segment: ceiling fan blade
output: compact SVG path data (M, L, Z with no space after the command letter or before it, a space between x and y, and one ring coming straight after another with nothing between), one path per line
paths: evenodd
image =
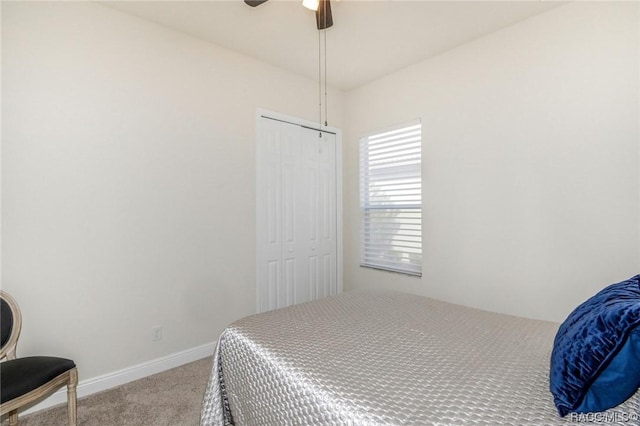
M316 14L317 29L322 30L330 27L333 25L333 21L332 17L330 0L320 0Z
M258 6L267 1L268 0L244 0L244 2L248 5L252 7L254 7Z

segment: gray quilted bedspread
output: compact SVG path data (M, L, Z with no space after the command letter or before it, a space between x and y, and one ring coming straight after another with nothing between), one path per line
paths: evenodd
M220 336L214 359L214 365L203 402L201 425L499 425L536 426L578 424L639 425L640 392L623 404L604 413L559 418L549 390L549 362L552 343L559 324L493 313L451 304L423 297L395 292L348 292L338 296L247 317L232 324Z

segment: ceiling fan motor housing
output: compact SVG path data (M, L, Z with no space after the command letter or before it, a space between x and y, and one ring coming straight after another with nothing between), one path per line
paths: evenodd
M318 8L315 13L316 13L316 21L318 30L322 30L333 26L333 22L331 10L330 0L319 0ZM268 0L243 0L246 4L252 7L256 7L266 2Z

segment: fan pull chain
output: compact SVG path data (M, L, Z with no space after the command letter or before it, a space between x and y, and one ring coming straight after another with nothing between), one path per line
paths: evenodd
M323 47L322 38L324 41L324 110L325 118L324 123L325 129L328 125L328 96L327 73L327 39L326 32L328 16L327 14L328 4L329 0L320 0L323 9L322 18L323 22L318 21L318 73L319 107L319 137L322 138L322 82L323 84L322 71ZM321 30L324 34L319 34ZM318 12L316 12L316 16L318 16Z
M328 124L328 113L327 90L327 55L326 34L326 30L327 29L323 30L324 34L324 82L325 94L324 92L325 98L325 123L324 121L325 128ZM325 11L325 21L326 19L326 9ZM326 1L325 3L325 10L326 8Z
M321 96L322 91L321 68L322 64L321 57L321 36L319 30L318 35L318 84L319 106L319 138L323 137L322 136L322 94Z

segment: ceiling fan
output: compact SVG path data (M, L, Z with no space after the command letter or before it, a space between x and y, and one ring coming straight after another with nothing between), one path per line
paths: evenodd
M333 24L331 9L330 0L303 0L303 5L310 9L315 10L317 27L318 30L322 30L331 27ZM246 4L252 7L258 6L266 2L268 0L243 0Z

